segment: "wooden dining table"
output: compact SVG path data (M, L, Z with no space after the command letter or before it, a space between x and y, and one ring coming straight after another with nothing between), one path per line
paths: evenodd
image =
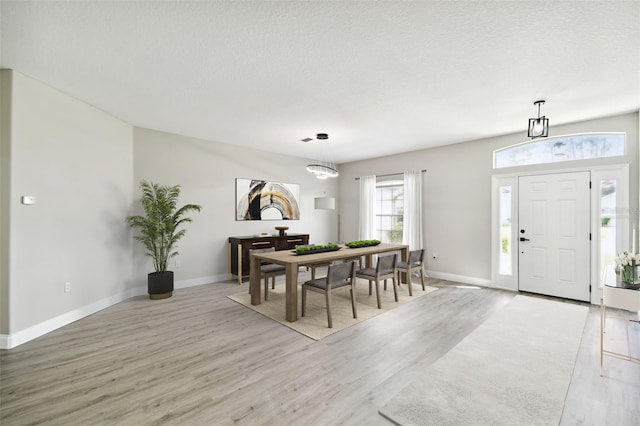
M273 263L285 266L286 283L285 319L290 322L298 321L298 270L300 266L310 266L361 257L366 257L366 267L373 267L373 255L389 252L400 251L401 260L407 262L409 253L409 246L402 244L382 243L378 245L358 248L351 248L341 245L339 250L312 254L298 255L292 250L284 250L271 252L251 254L250 265L251 305L261 305L260 272L260 267L263 262Z

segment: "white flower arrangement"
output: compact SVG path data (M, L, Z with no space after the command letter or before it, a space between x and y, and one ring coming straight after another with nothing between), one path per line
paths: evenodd
M634 283L638 278L636 275L637 262L640 261L640 253L635 253L626 251L621 253L616 254L615 259L616 267L616 271L621 273L621 281L629 283Z
M632 263L638 260L640 260L640 253L630 253L626 251L621 253L616 254L615 258L615 262L617 266L627 266L632 265Z

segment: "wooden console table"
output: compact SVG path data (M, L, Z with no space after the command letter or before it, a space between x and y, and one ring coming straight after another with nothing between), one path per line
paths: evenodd
M306 245L309 241L309 234L299 234L294 233L282 236L249 236L229 237L228 242L228 279L232 280L234 275L236 276L239 284L249 277L250 271L249 254L251 249L255 249L275 247L275 251L294 249L298 245Z

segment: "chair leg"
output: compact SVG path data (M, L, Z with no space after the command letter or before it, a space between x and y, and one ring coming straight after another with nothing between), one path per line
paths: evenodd
M378 309L381 309L381 303L379 287L379 281L377 280L375 280L375 287L376 291L377 303Z
M264 283L265 301L269 300L268 299L268 283L269 279L268 275L265 275L264 279Z
M307 289L305 285L302 285L302 303L301 316L303 317L305 316L306 306L306 299Z
M356 318L357 318L356 300L355 297L355 289L352 287L350 291L351 293L352 305L353 317Z
M332 329L332 323L331 304L331 292L330 290L325 292L327 311L328 327Z
M387 289L387 279L385 279L384 282L384 291L388 290Z
M311 267L311 279L314 280L315 278L316 267L313 264Z
M372 281L369 281L369 295L372 295Z
M422 266L421 264L420 270L420 274L422 287L423 291L426 291L424 275L424 271Z
M275 289L275 285L276 277L274 274L272 277L272 289Z
M407 274L406 272L407 278L407 282L409 291L409 295L412 296L412 272L411 268L407 268Z
M392 285L393 285L395 301L398 302L398 292L399 282L396 282L396 277L394 273L394 277L392 279Z

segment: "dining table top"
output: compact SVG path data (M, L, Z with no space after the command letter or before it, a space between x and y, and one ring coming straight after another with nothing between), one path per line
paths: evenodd
M260 259L273 263L286 265L287 264L299 264L308 265L324 263L347 258L365 256L387 252L407 250L408 246L403 244L391 243L381 243L377 245L355 248L351 248L345 245L340 245L338 250L306 254L296 254L295 250L286 250L258 253L252 253L252 255Z

